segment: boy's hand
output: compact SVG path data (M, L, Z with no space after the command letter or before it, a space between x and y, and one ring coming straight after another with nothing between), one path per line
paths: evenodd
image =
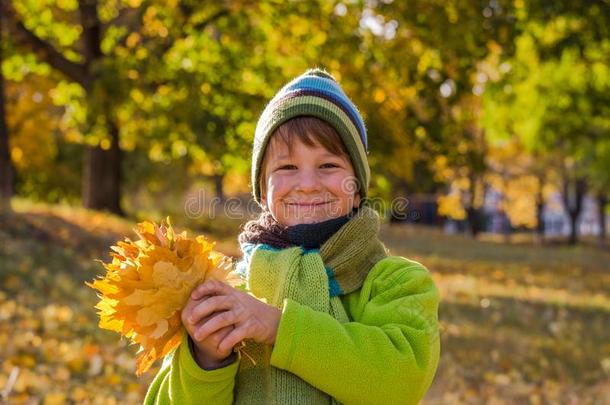
M196 324L203 319L209 319L196 329L193 336L194 340L204 340L214 335L215 332L227 327L235 326L228 334L223 336L218 347L219 353L230 353L233 347L243 340L248 338L260 343L271 345L275 343L275 339L281 316L281 310L266 304L253 296L241 290L232 287L222 282L212 280L204 283L195 288L191 295L191 300L203 300L194 307L188 320Z
M194 322L189 321L192 317L194 308L205 300L205 298L195 300L191 296L181 314L181 318L184 325L194 344L194 357L199 366L205 369L212 369L218 367L232 352L232 347L220 351L218 347L221 341L234 329L232 325L221 328L210 335L206 338L202 339L196 339L196 333L214 314L202 319L198 319Z

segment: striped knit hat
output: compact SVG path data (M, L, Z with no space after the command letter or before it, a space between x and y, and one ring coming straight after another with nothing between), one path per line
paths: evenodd
M356 107L346 95L340 86L330 74L320 69L310 69L284 86L273 98L268 104L259 118L256 129L253 147L252 166L252 179L254 200L260 204L260 170L266 146L271 136L278 127L285 122L298 116L312 116L323 120L333 127L342 139L350 156L356 175L360 184L360 196L362 200L366 199L370 178L370 170L367 159L368 146L366 129L362 118Z

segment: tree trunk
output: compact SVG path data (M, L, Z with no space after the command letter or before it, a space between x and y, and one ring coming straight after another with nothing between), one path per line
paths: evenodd
M100 147L87 147L84 157L83 174L83 205L87 208L99 210L106 210L119 215L125 215L120 207L121 161L121 151L119 145L119 130L113 123L109 122L108 127L111 137L111 145L109 149L105 150Z
M6 121L4 77L0 69L0 210L10 209L10 199L13 194L13 182L14 172L10 156L9 141L9 135ZM2 50L2 42L0 36L0 67L2 66L3 55ZM2 18L0 15L0 35L2 35Z
M542 243L544 239L545 229L544 219L543 215L544 211L544 197L543 193L544 183L544 177L538 177L539 183L536 198L536 217L537 221L536 232L536 237L537 243Z
M577 226L578 215L572 212L569 213L570 223L570 234L568 243L571 245L575 245L578 241L578 237Z
M573 183L565 177L564 181L563 200L565 208L569 215L571 227L570 231L569 244L574 245L578 242L578 237L577 222L581 212L582 208L583 199L585 195L587 186L585 180L581 178L577 178ZM570 186L573 186L573 192L570 191Z
M120 205L121 153L119 142L119 131L112 116L109 101L105 95L95 95L90 93L95 90L94 82L100 78L95 70L95 66L104 56L101 49L102 25L97 12L98 0L81 0L79 4L79 8L83 33L82 37L84 45L83 50L87 75L84 80L84 88L92 100L101 99L101 114L105 115L104 120L110 136L111 144L109 149L105 150L100 147L87 147L84 158L82 200L85 207L98 210L107 210L115 214L123 215Z
M470 235L474 238L476 238L480 230L479 223L479 210L473 207L469 207L467 210L467 216L469 224Z
M215 193L216 197L219 201L224 202L225 200L224 189L223 185L224 175L222 174L217 174L213 176L213 180L215 189Z
M476 238L481 229L480 224L480 210L477 208L475 208L476 194L476 176L470 176L470 183L469 188L470 200L466 211L467 213L467 217L470 229L470 233L473 238Z
M603 244L606 238L606 215L605 208L608 202L606 194L600 191L597 196L598 207L599 225L600 226L599 239L600 244Z

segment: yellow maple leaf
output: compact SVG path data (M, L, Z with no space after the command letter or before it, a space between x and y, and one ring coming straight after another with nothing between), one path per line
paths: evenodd
M135 231L140 240L134 241L127 238L111 247L111 263L102 262L107 274L87 285L97 290L100 300L96 305L100 318L99 327L120 333L141 346L136 362L136 374L140 375L149 369L154 361L164 356L180 344L184 331L180 315L194 287L208 280L221 280L235 287L244 285L243 280L233 272L231 260L221 253L213 250L214 244L201 235L190 239L185 232L176 235L168 219L159 225L148 221L137 224Z

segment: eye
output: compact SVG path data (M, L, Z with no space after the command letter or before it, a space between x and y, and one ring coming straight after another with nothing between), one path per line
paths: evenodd
M320 166L322 168L338 168L339 166L337 164L333 163L325 163Z
M294 170L298 168L294 165L290 165L286 164L288 165L283 165L276 168L276 172L278 170Z

